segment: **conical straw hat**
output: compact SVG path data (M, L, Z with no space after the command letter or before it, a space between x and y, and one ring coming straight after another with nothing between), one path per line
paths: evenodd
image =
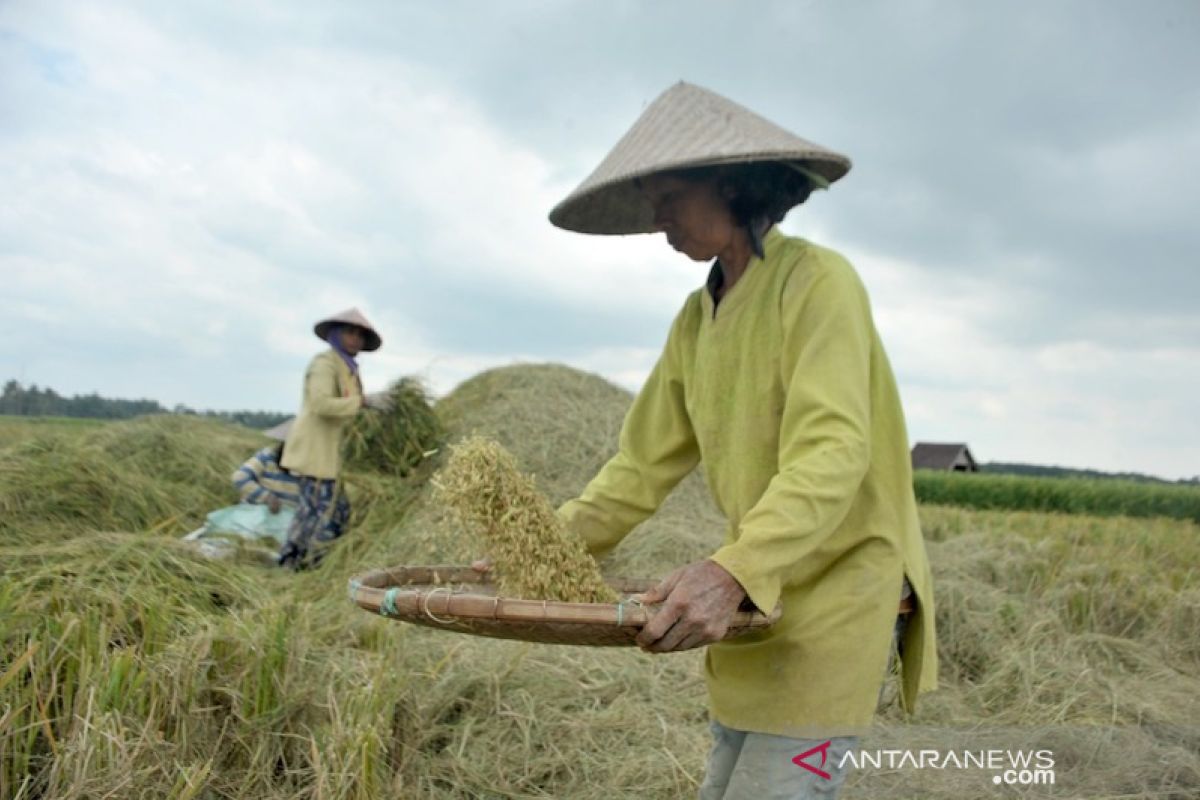
M295 416L275 426L263 431L263 435L269 438L279 441L286 441L295 421Z
M382 345L382 340L379 334L358 308L350 308L318 322L314 327L315 334L323 341L327 340L329 329L336 324L351 324L363 329L365 333L364 351L375 351Z
M768 161L789 162L832 183L850 171L850 160L845 156L801 138L745 108L704 88L681 82L668 89L651 104L589 177L549 213L552 224L576 232L602 234L627 234L653 232L653 210L633 181L657 172L695 167Z

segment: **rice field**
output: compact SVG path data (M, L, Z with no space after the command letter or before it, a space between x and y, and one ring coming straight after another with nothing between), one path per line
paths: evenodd
M1113 479L1034 477L980 473L961 473L917 470L913 478L918 501L934 504L953 505L970 508L1136 517L1165 517L1200 522L1200 486L1179 484L1163 484Z
M345 480L354 506L353 528L317 571L295 575L265 569L247 553L212 562L178 540L210 510L234 501L227 474L264 441L251 431L200 419L165 417L18 436L0 450L0 798L266 798L270 800L398 798L672 798L694 796L708 747L704 689L697 652L655 657L631 650L578 648L481 639L408 626L371 616L347 603L345 580L359 571L388 564L462 561L478 553L478 545L443 514L429 483L443 453L400 475L360 466ZM936 581L943 683L908 719L886 697L865 748L1050 749L1056 762L1053 786L995 786L985 770L854 769L843 798L1196 798L1200 793L1200 528L1193 520L969 509L924 503L920 510ZM629 396L598 378L553 365L527 365L481 374L441 401L435 409L453 439L476 433L498 438L555 504L576 493L611 452ZM602 565L607 572L650 578L712 550L723 524L695 474Z
M5 447L27 439L54 433L76 434L84 429L106 424L104 420L61 417L35 417L8 415L0 415L0 447Z

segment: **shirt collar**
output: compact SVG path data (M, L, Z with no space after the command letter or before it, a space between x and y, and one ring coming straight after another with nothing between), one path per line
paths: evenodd
M706 288L715 308L720 302L717 293L724 284L725 280L723 270L720 262L717 258L712 264L706 280ZM766 261L779 240L783 235L779 230L777 225L772 225L764 235L762 241L763 245L764 259L752 255L747 268L747 272L758 261Z
M706 288L715 306L719 301L717 293L724 284L724 274L719 259L716 259L712 264L706 280Z

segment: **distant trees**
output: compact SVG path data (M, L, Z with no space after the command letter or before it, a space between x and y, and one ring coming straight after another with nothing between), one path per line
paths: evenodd
M183 405L168 409L156 401L147 399L134 400L105 398L95 393L66 397L49 388L41 388L34 384L24 388L16 379L10 379L4 385L0 398L0 414L24 416L54 416L105 419L126 419L142 415L174 413L215 418L253 428L268 428L285 420L291 415L279 412L241 410L237 411L199 411Z
M979 471L985 473L1033 477L1096 479L1113 479L1156 484L1200 484L1200 476L1172 481L1141 473L1131 472L1106 472L1098 470L1036 465L1022 463L989 462L980 464Z

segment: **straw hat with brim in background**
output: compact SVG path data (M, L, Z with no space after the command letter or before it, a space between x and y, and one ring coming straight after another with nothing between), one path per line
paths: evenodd
M845 156L801 138L745 108L713 92L681 81L667 90L653 102L588 178L550 212L550 221L558 227L582 233L603 234L631 234L654 232L652 207L636 185L636 180L656 173L709 166L773 162L805 174L816 187L823 188L846 175L852 162Z
M382 342L382 338L358 308L351 308L318 322L314 328L314 332L321 340L326 341L331 327L335 325L353 325L360 328L364 331L364 351L374 351L380 348Z
M287 437L295 422L295 417L293 417L273 427L263 431L263 435L271 439L282 442L286 441Z

